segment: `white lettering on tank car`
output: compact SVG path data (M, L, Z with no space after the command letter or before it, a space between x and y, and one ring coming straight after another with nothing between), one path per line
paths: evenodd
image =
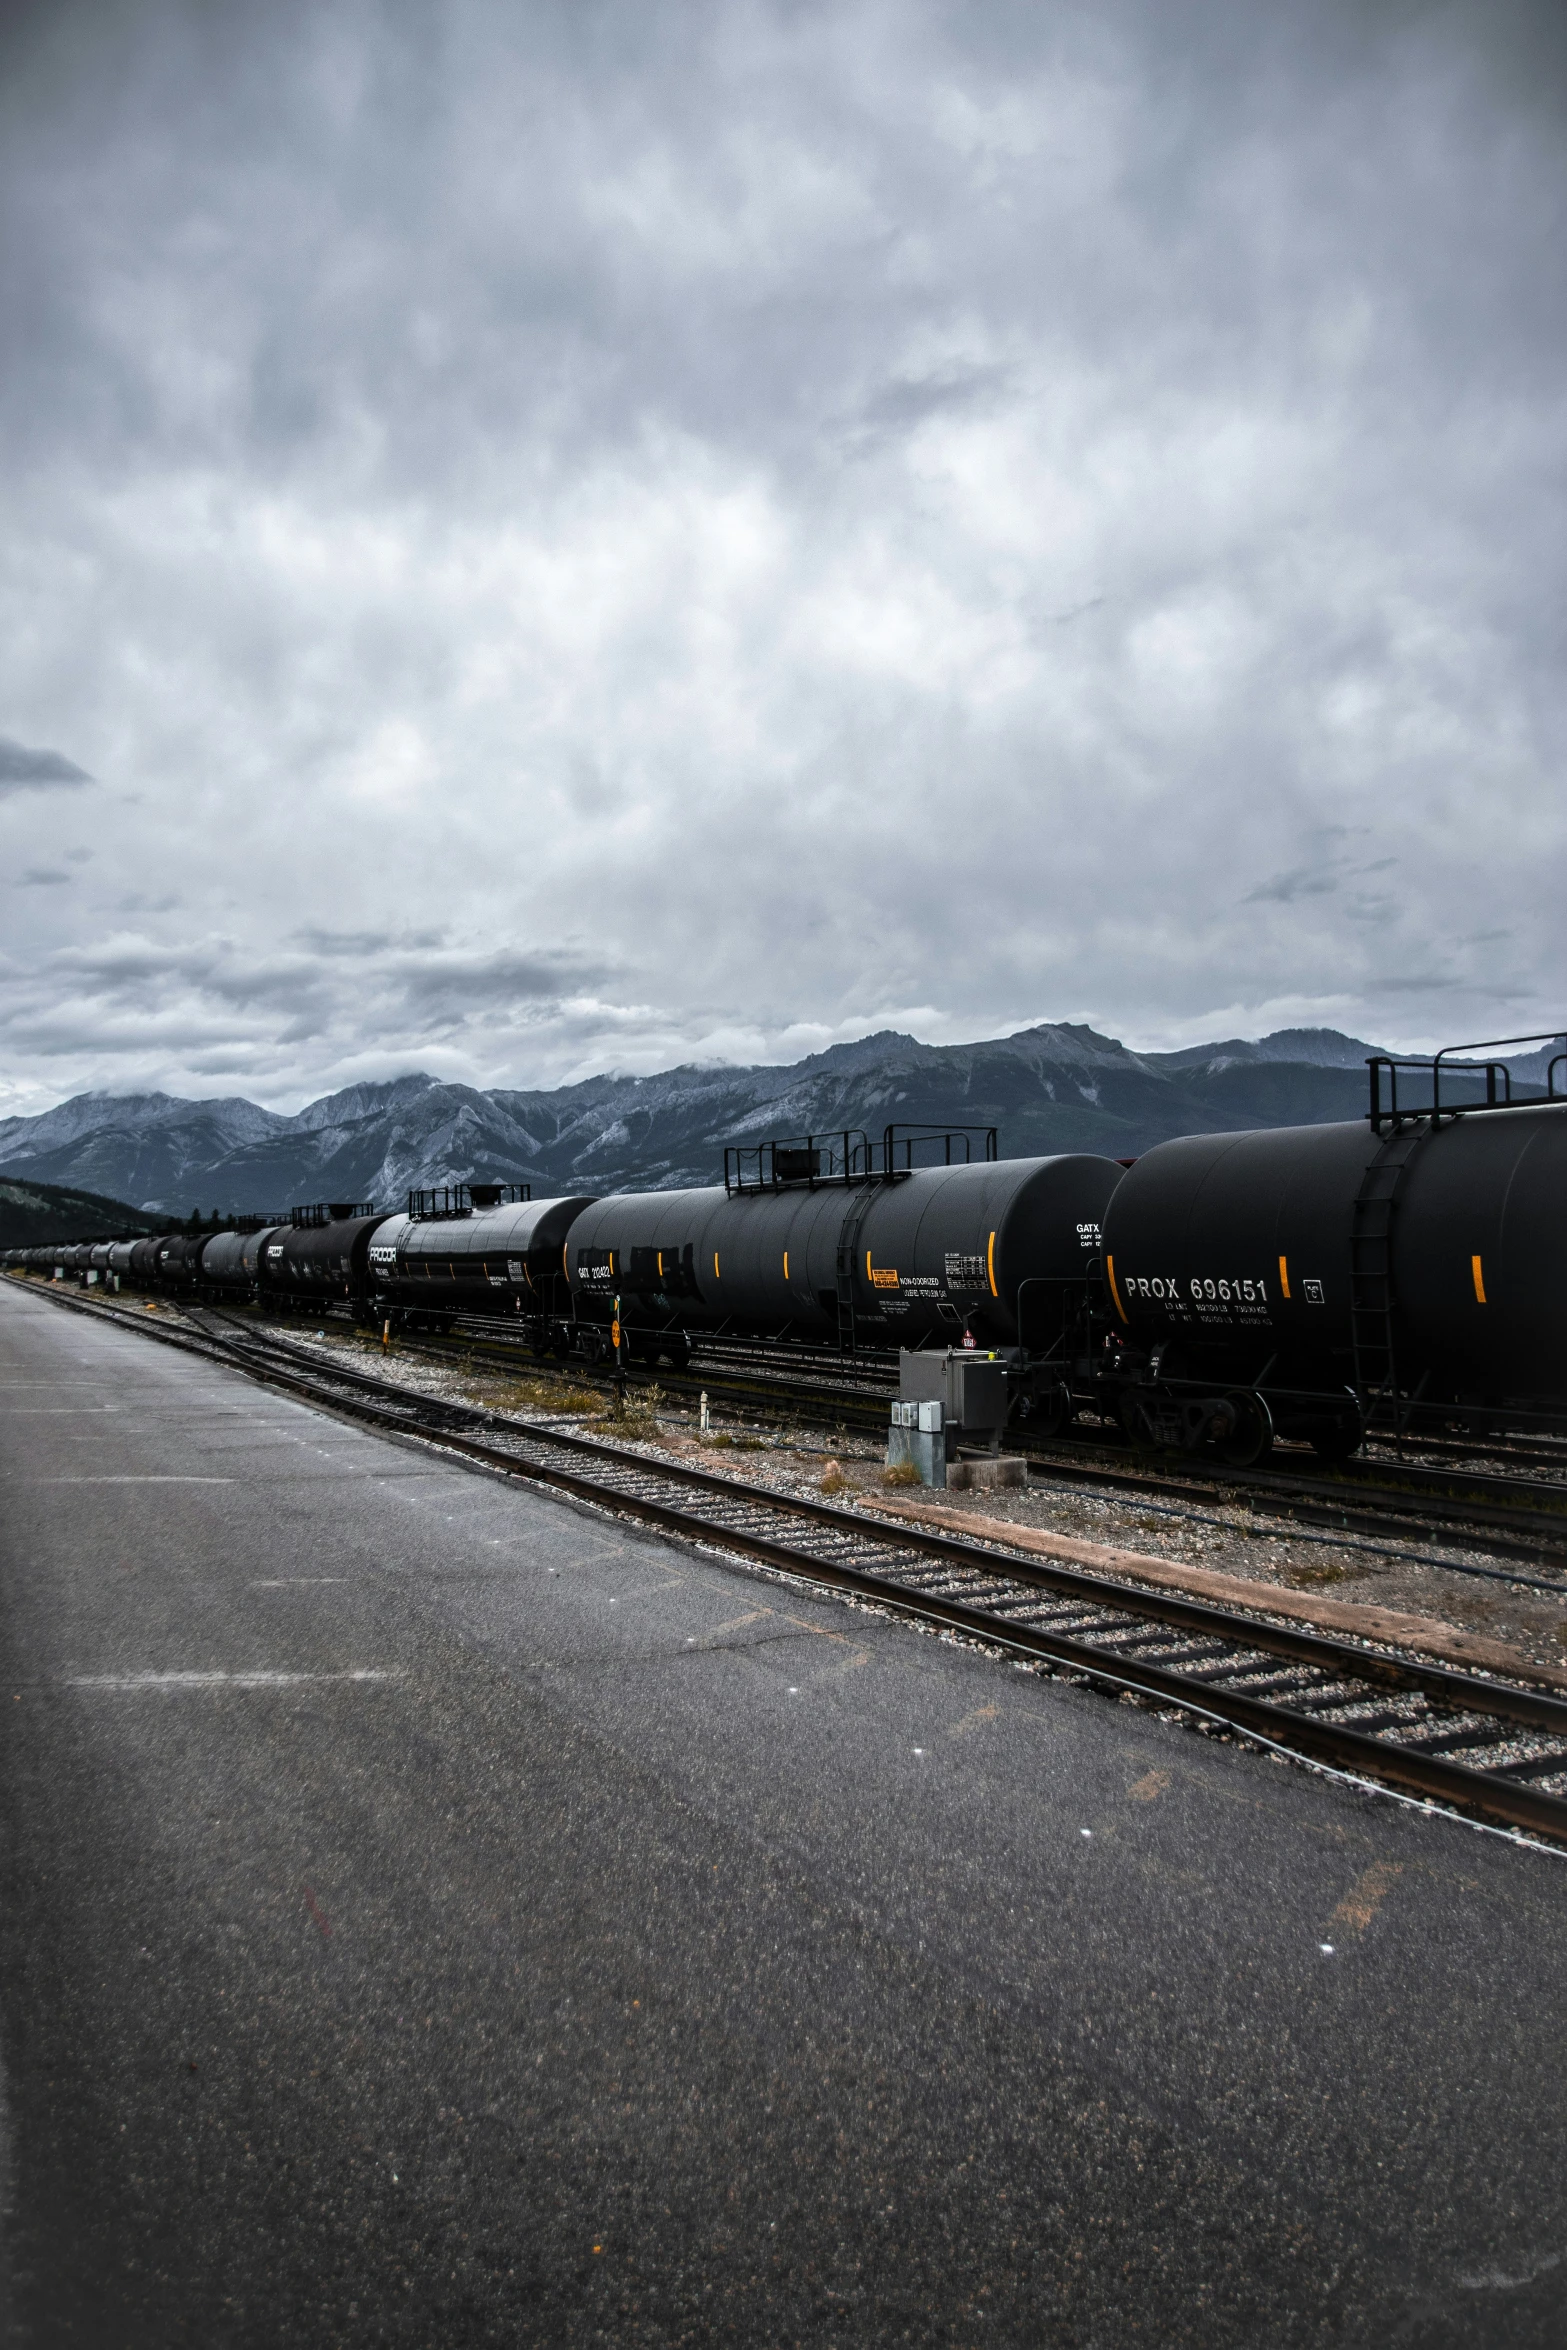
M1144 1299L1164 1305L1176 1318L1185 1318L1194 1312L1203 1321L1227 1321L1237 1314L1240 1319L1268 1319L1268 1291L1264 1277L1235 1275L1224 1276L1194 1275L1186 1277L1117 1275L1126 1299Z

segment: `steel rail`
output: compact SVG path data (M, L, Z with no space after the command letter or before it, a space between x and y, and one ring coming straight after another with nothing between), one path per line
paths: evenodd
M1477 1511L1497 1512L1519 1537L1534 1537L1517 1548L1491 1526L1476 1527L1481 1543L1503 1555L1539 1557L1542 1543L1554 1543L1567 1565L1567 1483L1369 1458L1313 1471L1305 1463L1234 1468L1140 1455L1120 1464L1115 1442L1089 1436L1080 1441L1101 1454L1098 1462L1082 1458L1072 1439L1040 1437L1022 1423L1008 1429L1007 1444L1062 1476L1087 1484L1113 1483L1171 1495L1231 1489L1257 1509L1366 1532L1381 1531L1389 1517L1429 1519L1434 1540L1450 1527L1475 1525ZM728 1401L764 1409L816 1411L867 1433L883 1427L891 1390L859 1382L826 1383L791 1364L772 1371L715 1364L703 1370L627 1366L622 1375L628 1387L656 1383L669 1395L693 1395L703 1389ZM475 1328L466 1349L482 1347L496 1359L512 1355L536 1362L520 1343L482 1329L483 1317L458 1317ZM589 1384L606 1384L616 1376L602 1364L573 1365L569 1374ZM444 1352L440 1340L409 1333L405 1341L433 1354Z
M1508 1767L1567 1781L1567 1701L1538 1689L1466 1674L1386 1650L1361 1646L902 1523L892 1529L849 1511L596 1439L447 1402L311 1357L307 1350L260 1333L160 1328L116 1312L112 1319L382 1431L432 1443L486 1468L533 1482L695 1543L722 1548L874 1606L1119 1692L1129 1691L1228 1725L1306 1760L1341 1768L1490 1822L1567 1843L1567 1797L1507 1778ZM1491 1769L1451 1759L1451 1752L1517 1743L1521 1731L1544 1749ZM1271 1696L1260 1689L1294 1677L1316 1680ZM509 1439L506 1447L465 1432L476 1423ZM1370 1714L1372 1722L1330 1719L1332 1712ZM1053 1607L1058 1625L1025 1620ZM61 1296L60 1302L94 1312L87 1300ZM1162 1664L1160 1647L1185 1660Z
M1567 1485L1534 1488L1562 1505L1546 1516L1509 1506L1525 1489L1512 1479L1492 1479L1492 1490L1475 1494L1470 1505L1419 1490L1414 1468L1396 1485L1371 1482L1382 1463L1370 1462L1358 1473L1239 1469L1143 1457L1123 1459L1114 1440L1041 1438L1023 1428L1009 1431L1009 1440L1034 1466L1062 1482L1136 1496L1231 1503L1262 1515L1326 1530L1433 1543L1458 1541L1493 1557L1567 1569ZM830 1423L870 1434L882 1428L886 1398L872 1407L863 1398L756 1375L740 1380L707 1372L655 1373L628 1365L623 1382L629 1389L658 1383L663 1393L694 1398L704 1387L732 1409L813 1416L817 1405ZM568 1367L537 1359L517 1341L488 1336L455 1340L410 1332L401 1343L430 1358L471 1364L477 1349L496 1364L508 1358L542 1376L559 1375L611 1393L616 1375L601 1365ZM235 1328L260 1329L278 1327L224 1305L208 1309L233 1319ZM1450 1494L1457 1473L1431 1471ZM318 1313L333 1319L333 1307L323 1300ZM1511 1525L1506 1532L1495 1522L1500 1512ZM52 1286L49 1294L75 1296Z
M431 1440L493 1469L528 1478L691 1540L725 1547L787 1572L1119 1689L1130 1689L1219 1718L1314 1760L1340 1764L1430 1800L1439 1800L1505 1825L1567 1841L1567 1800L1340 1723L1315 1720L1300 1708L1224 1687L1213 1678L1213 1646L1228 1648L1255 1679L1250 1659L1277 1659L1346 1686L1339 1705L1352 1706L1381 1691L1424 1698L1450 1720L1457 1714L1543 1733L1559 1750L1560 1775L1567 1778L1567 1700L1276 1623L906 1524L888 1530L853 1512L681 1463L654 1460L608 1441L523 1422L400 1389L346 1366L322 1366L304 1350L271 1340L266 1351L305 1357L304 1376L275 1364L261 1370L324 1401L322 1387L340 1383L356 1390L350 1412L404 1433L421 1417ZM1204 1678L1139 1656L1132 1673L1098 1641L1019 1621L945 1593L923 1591L753 1524L740 1525L607 1478L609 1470L773 1518L805 1523L861 1548L954 1568L1022 1595L1041 1591L1114 1617L1116 1631L1154 1624L1205 1644ZM545 1446L598 1468L595 1476L464 1434L462 1423L483 1425L519 1444ZM1467 1744L1483 1745L1482 1731L1462 1729Z
M1008 1430L1008 1441L1035 1466L1067 1482L1186 1501L1207 1497L1240 1500L1252 1511L1338 1532L1386 1536L1391 1524L1408 1539L1433 1542L1456 1539L1501 1558L1567 1567L1567 1484L1561 1488L1564 1519L1543 1521L1537 1534L1510 1536L1475 1521L1475 1513L1449 1503L1427 1507L1399 1492L1378 1508L1375 1488L1359 1496L1359 1508L1326 1497L1334 1491L1328 1477L1276 1472L1267 1480L1255 1473L1170 1464L1166 1469L1084 1459L1075 1448L1057 1449L1058 1441L1031 1437L1026 1427ZM709 1372L649 1372L638 1366L625 1371L627 1389L656 1384L665 1395L693 1398L703 1390L731 1406L777 1413L817 1405L838 1424L865 1433L879 1433L885 1425L886 1394L867 1405L863 1389L854 1394L798 1385L792 1378L716 1376ZM493 1363L518 1356L545 1375L561 1368L524 1354L520 1343L481 1336L456 1341L406 1333L402 1342L430 1358L472 1364L478 1349ZM601 1366L573 1367L565 1376L612 1393L615 1377Z
M691 1341L691 1360L705 1367L680 1371L628 1363L622 1375L630 1382L655 1379L672 1390L718 1383L770 1396L809 1397L829 1406L857 1406L881 1417L898 1374L893 1356L857 1372L835 1370L827 1350L770 1346L765 1342L705 1341L699 1332ZM1527 1480L1491 1469L1448 1468L1439 1464L1366 1455L1315 1474L1301 1462L1299 1480L1314 1485L1334 1479L1377 1485L1391 1479L1395 1490L1426 1488L1433 1496L1453 1489L1477 1489L1506 1502L1518 1497L1556 1503L1567 1513L1567 1437L1556 1443L1528 1439L1513 1443L1410 1434L1405 1439L1414 1450L1447 1453L1460 1459L1535 1460L1562 1468L1563 1480ZM505 1317L457 1312L452 1323L474 1345L486 1345L499 1354L524 1353L524 1342L510 1335ZM1258 1466L1254 1470L1224 1472L1265 1482L1290 1476L1290 1470ZM1026 1421L1009 1430L1009 1438L1026 1446L1032 1441ZM572 1366L587 1378L606 1376L603 1363ZM1375 1430L1367 1441L1379 1445L1389 1440Z
M1008 1445L1057 1476L1079 1483L1182 1498L1229 1493L1256 1511L1338 1529L1380 1534L1392 1518L1415 1539L1450 1540L1453 1528L1465 1529L1465 1539L1501 1557L1548 1558L1567 1567L1567 1481L1527 1480L1489 1470L1472 1472L1370 1459L1314 1470L1303 1462L1236 1468L1175 1456L1136 1455L1126 1460L1113 1436L1042 1437L1022 1423L1007 1430ZM824 1382L791 1363L775 1371L722 1365L678 1371L628 1364L619 1375L602 1363L561 1365L506 1335L503 1317L460 1316L472 1334L454 1338L419 1332L404 1333L402 1343L438 1359L471 1360L474 1352L609 1389L618 1377L627 1388L656 1384L669 1396L694 1397L704 1389L733 1408L804 1414L867 1434L882 1429L891 1390L856 1381ZM762 1361L769 1351L760 1345L745 1351Z

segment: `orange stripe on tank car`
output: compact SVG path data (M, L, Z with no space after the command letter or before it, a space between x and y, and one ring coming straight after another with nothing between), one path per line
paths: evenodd
M1472 1278L1476 1302L1483 1306L1487 1303L1483 1274L1482 1258L1478 1253L1471 1257Z
M1128 1324L1129 1320L1122 1302L1116 1281L1113 1254L1106 1254L1106 1269L1113 1300L1123 1324Z
M715 1279L721 1278L719 1262L719 1253L715 1250L713 1259Z
M999 1296L995 1275L994 1258L996 1233L992 1230L989 1236L987 1252L987 1270L990 1289L993 1296Z
M1279 1278L1283 1296L1286 1301L1290 1300L1291 1294L1288 1271L1287 1258L1281 1254L1278 1259Z
M789 1276L789 1267L788 1250L783 1251L783 1277L787 1283Z

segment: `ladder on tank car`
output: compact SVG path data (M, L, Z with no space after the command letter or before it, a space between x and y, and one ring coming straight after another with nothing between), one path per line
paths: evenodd
M856 1351L855 1272L859 1235L874 1194L868 1183L859 1193L839 1232L835 1266L838 1315L838 1337L840 1349L852 1353Z
M1394 1130L1365 1171L1353 1206L1350 1255L1350 1315L1356 1391L1367 1428L1379 1404L1389 1406L1396 1436L1401 1436L1404 1423L1397 1378L1392 1267L1392 1237L1399 1192L1410 1161L1430 1130L1422 1123Z

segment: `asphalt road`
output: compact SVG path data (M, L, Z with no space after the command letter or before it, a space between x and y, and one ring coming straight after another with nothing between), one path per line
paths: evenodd
M0 2144L7 2338L24 2344L737 2343L1567 2344L1567 2184L1560 2029L1567 1964L1567 1864L1325 1782L381 1438L0 1282Z

